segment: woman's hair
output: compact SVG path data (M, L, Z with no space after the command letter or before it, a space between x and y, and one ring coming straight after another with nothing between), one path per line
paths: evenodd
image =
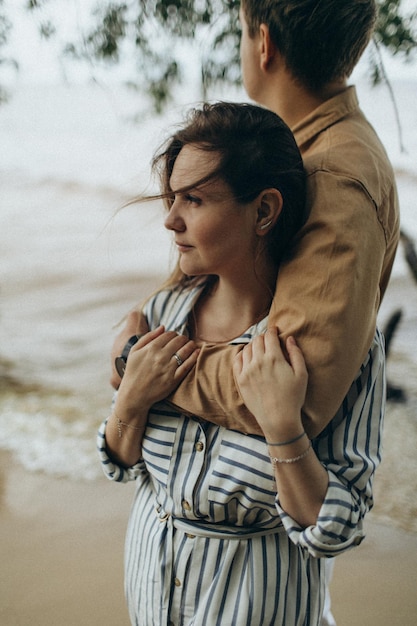
M294 236L305 221L305 173L300 153L290 129L275 113L255 105L219 102L192 109L188 114L185 124L174 133L159 153L154 157L153 166L161 181L161 194L155 197L163 198L168 211L173 201L173 193L184 192L217 178L227 183L235 199L241 203L251 202L265 189L274 188L280 191L283 199L282 211L275 225L264 238L271 261L278 264ZM183 146L191 144L204 151L215 153L217 166L202 179L195 180L185 188L171 190L170 181L175 162ZM177 267L167 284L173 284L184 277Z
M272 40L282 55L289 70L295 79L312 91L318 91L331 81L342 79L349 77L372 36L377 14L376 0L242 0L241 4L248 26L249 36L254 37L262 23L268 26Z

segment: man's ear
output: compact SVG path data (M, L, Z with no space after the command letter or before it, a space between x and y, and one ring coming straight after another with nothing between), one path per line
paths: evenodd
M283 205L283 199L280 191L274 188L262 190L257 199L257 206L256 229L258 235L262 236L269 232L275 225L281 213Z
M276 54L277 49L271 38L270 33L269 27L265 24L262 23L259 28L260 40L260 61L261 69L264 70L268 69L271 62L274 58Z

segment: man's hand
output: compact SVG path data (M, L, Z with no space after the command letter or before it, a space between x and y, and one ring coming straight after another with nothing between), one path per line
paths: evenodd
M140 311L136 310L130 312L127 316L125 325L116 337L113 344L111 354L111 371L110 384L114 389L118 389L121 383L121 379L115 367L115 359L122 354L123 349L128 340L134 335L142 335L148 332L149 328L146 319Z

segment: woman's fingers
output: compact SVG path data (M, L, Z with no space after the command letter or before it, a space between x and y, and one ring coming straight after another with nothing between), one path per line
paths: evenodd
M174 331L165 331L164 326L160 326L142 337L134 346L131 351L132 355L146 347L148 355L154 354L153 358L158 360L159 367L164 366L175 372L181 367L180 372L184 376L192 367L195 363L199 352L195 343L187 337L179 334ZM186 367L181 366L186 363Z
M163 324L157 328L149 332L142 336L132 349L132 352L140 349L152 343L155 350L162 350L168 348L174 352L179 349L185 344L190 341L186 336L180 335L174 331L165 331Z
M173 359L177 368L174 372L174 380L179 382L194 366L197 360L200 349L192 345L187 345L182 350L175 353L179 358L181 360L177 360L173 354Z
M307 378L307 370L304 357L293 336L287 337L286 346L290 363L295 373L296 374L301 376L305 375Z
M284 353L280 342L279 335L279 329L276 327L269 327L264 335L265 349L266 353L271 354L276 358L281 359L287 360Z
M155 329L148 332L141 337L136 344L132 347L131 352L135 351L142 348L150 343L160 336L165 332L165 328L161 325Z
M286 354L283 349L280 342L278 328L270 326L264 334L256 337L242 349L235 358L234 369L235 375L239 375L244 371L252 373L259 370L259 375L263 377L273 369L278 367L281 372L287 369L292 370L296 376L307 377L307 369L303 355L293 336L288 337L285 343Z

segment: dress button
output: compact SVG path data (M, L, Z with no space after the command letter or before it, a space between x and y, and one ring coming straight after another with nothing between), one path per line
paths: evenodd
M203 442L200 441L195 444L195 450L199 452L204 450L204 446Z
M187 511L191 511L191 506L188 501L184 500L182 502L182 507Z
M174 581L174 585L178 587L182 586L181 585L181 581L177 578L175 578Z

